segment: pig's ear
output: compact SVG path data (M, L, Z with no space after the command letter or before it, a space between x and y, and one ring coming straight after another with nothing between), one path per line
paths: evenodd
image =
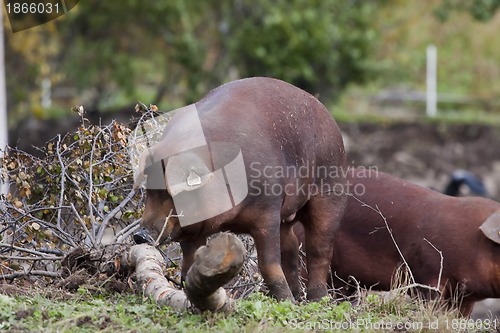
M496 213L494 213L488 217L484 223L479 227L483 234L488 238L494 242L498 244L500 244L500 212Z
M165 172L167 183L167 189L172 197L182 192L192 191L198 189L209 181L214 175L209 169L206 164L206 161L196 154L186 153L170 157L167 164Z

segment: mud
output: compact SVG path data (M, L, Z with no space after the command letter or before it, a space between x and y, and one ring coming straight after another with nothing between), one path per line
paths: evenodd
M458 169L466 169L482 179L491 197L500 202L500 128L481 125L450 125L419 123L399 123L397 124L340 124L343 134L349 161L351 165L376 166L379 170L411 181L418 184L440 190L444 189L451 172Z

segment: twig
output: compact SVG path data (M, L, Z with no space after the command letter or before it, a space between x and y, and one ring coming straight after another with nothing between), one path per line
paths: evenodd
M95 211L98 211L98 209L92 202L92 196L87 193L86 193L81 189L79 184L73 179L70 177L68 177L68 180L78 189L82 196L83 197L84 196L89 206L89 213L91 216L91 220L94 221L95 219L93 215L94 210ZM90 178L89 180L88 179L89 183L91 182Z
M59 202L59 206L63 206L65 187L66 172L66 168L62 160L62 158L60 152L60 148L61 136L59 133L57 136L58 138L56 148L56 152L59 162L61 166L61 185ZM61 210L58 210L57 223L57 228L60 229L61 227Z
M380 283L378 282L372 285L367 288L366 286L362 287L361 287L360 283L354 276L350 275L349 274L348 279L354 280L354 284L340 277L337 273L338 272L334 272L335 278L342 282L347 287L352 287L356 288L357 293L361 294L361 289L370 290L375 287ZM337 288L338 291L341 288Z
M136 189L132 189L127 196L123 199L121 203L117 206L109 213L107 215L101 224L99 228L99 231L96 238L97 243L101 243L102 238L104 234L104 232L110 220L133 198L136 192Z
M46 271L40 270L32 270L34 271L24 272L15 272L13 273L0 275L0 280L10 280L10 281L20 277L35 276L43 276L47 277L58 278L62 276L61 273L57 272Z
M43 259L52 260L57 260L61 259L59 257L49 256L48 256L44 253L39 251L33 250L28 249L9 244L0 243L0 247L7 248L15 250L22 252L24 252L35 255L43 257Z
M354 281L354 285L356 289L356 296L353 295L356 301L356 304L360 304L361 302L362 293L362 289L359 281L353 276L349 276L349 280L350 279Z
M40 257L20 256L16 256L0 255L1 260L2 259L11 260L19 260L34 261L51 260L55 261L64 259L62 258L64 257Z
M353 195L354 194L350 193L346 195L348 195L355 199L357 201L363 206L361 207L366 207L377 213L383 220L387 230L388 231L392 241L395 246L398 253L403 261L404 264L408 269L412 283L415 283L415 280L410 268L403 254L400 249L388 224L387 220L380 210L378 206L376 204L375 208L369 205Z
M397 292L400 291L404 291L415 288L419 288L426 289L437 292L440 294L441 294L441 290L439 288L430 286L428 285L417 283L412 283L410 284L405 286L392 289L390 290L393 291Z
M437 288L423 284L417 283L412 273L411 269L399 247L389 226L387 220L380 210L377 204L374 208L353 195L352 193L347 194L359 202L363 207L367 207L375 212L380 215L384 222L386 228L402 260L405 266L410 277L411 283L406 286L394 289L394 291L405 290L417 287L427 289L441 293L441 291L439 288L440 283ZM434 249L440 253L441 257L441 265L439 275L439 283L441 279L443 267L443 259L442 252L436 248L428 241L424 238Z
M44 226L49 229L54 229L55 227L60 234L56 236L68 244L72 245L72 246L76 247L76 245L72 238L72 236L60 228L51 224L32 215L31 212L34 211L30 209L28 213L24 212L24 211L19 209L14 206L10 207L10 208L17 212L20 216L16 219L16 222L20 220L25 217L29 217L32 220ZM62 208L68 208L65 206L61 207L49 207L46 209L58 209L60 212ZM64 238L63 240L63 236L64 234Z
M88 229L85 223L76 209L73 203L70 204L70 205L74 213L77 220L80 224L84 230L86 234L89 238L93 245L95 246L95 240L93 236Z
M173 209L171 209L167 217L166 218L161 230L161 231L159 234L157 239L156 240L154 245L155 247L159 245L159 241L161 238L166 228L168 222L171 217L181 217L183 216L183 212L181 210L181 213L177 215L171 214L173 213Z
M430 241L425 238L423 239L430 245L439 253L440 257L440 269L438 277L437 287L438 289L440 285L441 287L441 281L443 268L444 258L442 252L443 251L438 250Z
M134 232L139 228L141 220L139 219L138 219L116 234L115 237L116 243L121 243L126 239Z
M56 255L60 255L60 256L64 255L64 252L62 250L58 249L41 248L37 251L44 253Z
M88 207L89 213L91 220L92 234L92 238L95 242L95 221L93 205L92 201L93 185L93 155L95 147L96 142L101 132L97 133L93 139L93 141L92 148L90 152L89 165L89 176Z

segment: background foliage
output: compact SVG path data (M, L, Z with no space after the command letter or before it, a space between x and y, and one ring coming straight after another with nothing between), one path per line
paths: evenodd
M342 0L306 1L235 0L209 1L149 1L129 0L119 4L93 0L78 3L71 12L56 20L35 28L14 34L6 27L7 48L6 53L10 118L13 124L30 114L42 118L65 113L72 105L85 105L89 114L133 106L138 99L152 101L165 110L195 101L213 87L230 80L246 76L265 75L281 78L320 96L326 102L335 100L352 84L362 85L364 94L396 85L407 85L420 90L425 82L425 47L430 43L437 44L439 53L439 91L477 96L488 99L498 98L500 46L492 42L500 26L500 20L496 12L499 0L434 0L422 2L395 0L358 1ZM52 83L54 103L48 109L41 106L41 86L44 79Z
M399 86L422 89L425 83L425 47L432 42L439 47L439 90L446 93L457 94L490 100L498 100L500 76L500 45L492 42L500 26L500 18L495 14L500 0L434 0L422 2L395 0L358 1L344 0L306 1L235 0L209 1L147 1L130 0L118 4L93 0L78 3L71 12L56 20L35 28L14 34L6 27L7 48L6 52L10 118L11 124L31 115L42 118L65 114L72 105L85 105L90 116L106 110L117 110L125 106L129 111L138 99L151 101L166 110L193 102L217 85L239 77L263 75L281 78L320 96L326 102L337 100L344 90L354 84L366 95L378 90ZM52 82L54 104L47 109L41 106L41 87L43 78Z

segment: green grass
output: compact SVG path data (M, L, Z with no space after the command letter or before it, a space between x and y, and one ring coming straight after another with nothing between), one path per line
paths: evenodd
M428 325L436 325L440 332L452 332L446 324L458 319L452 314L438 311L430 305L426 305L419 302L407 302L404 297L395 297L389 300L383 300L378 294L371 294L361 299L361 305L353 306L348 302L335 303L327 299L317 303L295 304L288 302L277 302L259 293L253 294L246 299L237 301L236 310L230 314L212 313L195 314L188 312L176 311L166 307L158 307L152 300L129 294L120 294L92 295L86 290L82 288L68 300L49 299L39 295L30 297L24 296L15 297L0 295L0 331L13 332L25 331L34 332L167 332L287 332L291 330L295 332L317 331L352 332L365 331L369 332L383 328L390 331L401 325L408 331L437 331Z
M479 125L500 126L500 113L483 112L476 110L448 111L438 111L437 115L433 117L426 116L423 110L421 115L415 116L410 115L406 117L401 117L391 116L387 114L378 113L373 111L367 112L349 112L344 109L337 109L332 112L333 116L338 123L367 123L383 125L387 125L397 123L411 122L452 125Z
M357 113L349 112L344 109L337 109L332 112L333 118L339 123L368 123L379 124L384 125L399 122L402 120L391 117L373 112L361 113Z
M425 103L421 102L409 102L405 104L397 105L379 105L366 97L374 93L369 88L365 92L365 87L355 87L348 91L334 104L327 105L337 123L368 123L384 125L406 122L434 123L456 125L478 124L496 126L500 126L500 111L485 111L475 108L464 108L459 110L447 109L438 105L438 109L437 114L433 117L427 117L425 110Z
M500 113L487 112L483 112L476 110L464 110L460 111L446 111L440 112L434 117L424 117L423 120L427 122L434 123L457 124L479 124L495 126L500 126Z

